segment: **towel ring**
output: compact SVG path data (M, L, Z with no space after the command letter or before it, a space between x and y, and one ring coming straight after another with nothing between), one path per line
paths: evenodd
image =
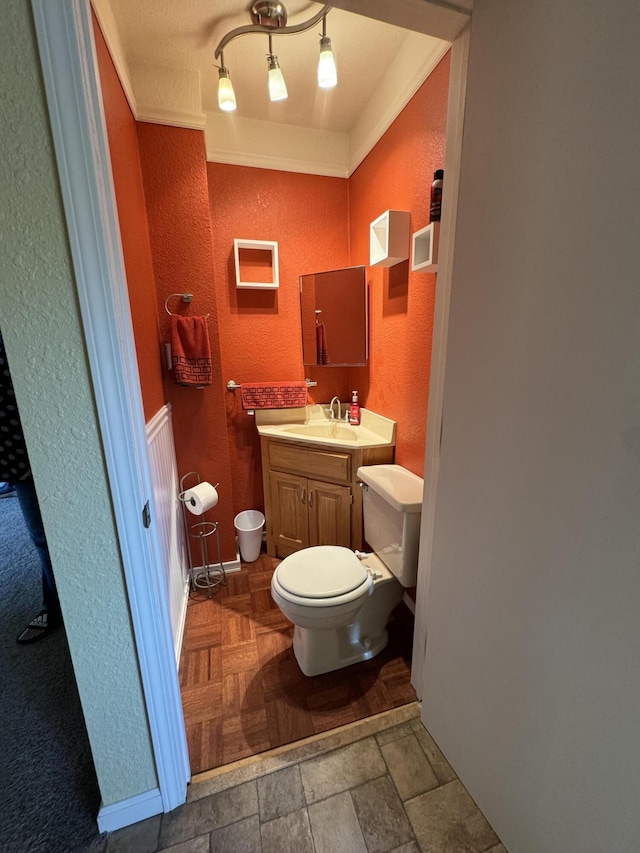
M165 300L164 304L165 310L169 316L173 316L171 311L169 310L168 305L169 300L175 297L181 297L182 301L186 303L190 303L193 298L193 294L188 292L180 293L171 293Z
M177 292L169 295L165 300L164 304L165 310L169 316L174 316L168 307L169 300L175 297L180 297L184 303L191 303L193 298L193 294L188 292ZM204 316L207 318L211 315L207 314Z

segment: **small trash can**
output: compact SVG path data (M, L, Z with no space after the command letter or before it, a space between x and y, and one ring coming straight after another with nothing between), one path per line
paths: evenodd
M254 562L258 557L260 552L262 540L262 532L265 521L265 518L262 512L254 510L246 510L235 516L234 523L238 538L238 543L241 557L244 562Z

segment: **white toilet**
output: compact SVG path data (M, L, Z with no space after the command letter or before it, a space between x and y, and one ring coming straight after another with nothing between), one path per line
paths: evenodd
M365 539L376 553L358 555L346 548L337 546L315 546L293 553L280 563L272 576L271 595L284 615L295 624L293 647L296 658L303 673L310 676L332 671L375 656L386 646L388 639L386 626L391 612L402 599L404 588L416 585L420 518L424 480L398 465L361 466L357 472L358 479L364 484L363 509Z

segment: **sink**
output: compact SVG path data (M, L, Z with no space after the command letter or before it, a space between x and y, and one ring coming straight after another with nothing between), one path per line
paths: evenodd
M271 410L267 409L255 411L256 424L259 434L264 437L270 437L292 442L324 445L330 447L342 447L352 450L395 445L395 422L361 407L361 425L350 425L338 420L330 420L327 416L327 405L310 404L305 407Z
M285 427L282 431L296 435L320 438L327 438L337 440L343 442L357 442L359 438L357 428L349 427L339 424L328 422L330 423L294 425Z

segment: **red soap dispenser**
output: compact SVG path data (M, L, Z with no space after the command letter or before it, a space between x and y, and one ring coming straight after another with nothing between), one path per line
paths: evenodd
M358 392L354 390L352 393L352 397L350 406L349 417L349 421L350 425L360 425L360 406L358 400Z

